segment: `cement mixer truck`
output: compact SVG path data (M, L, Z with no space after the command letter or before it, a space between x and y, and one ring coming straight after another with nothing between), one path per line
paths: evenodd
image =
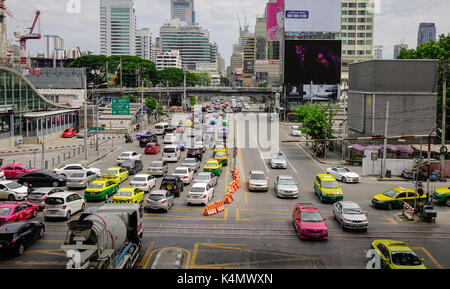
M141 204L121 204L107 203L104 205L81 215L79 220L74 220L69 222L65 241L61 247L70 259L65 268L72 269L129 269L133 267L137 260L141 251L143 234L143 216Z

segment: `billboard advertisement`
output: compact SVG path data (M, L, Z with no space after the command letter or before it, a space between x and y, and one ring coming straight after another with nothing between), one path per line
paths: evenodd
M254 60L245 60L244 63L244 73L252 73L250 74L254 73L254 67L255 63Z
M313 85L311 90L311 85L303 85L303 100L308 101L328 101L333 100L338 101L340 98L340 85L338 84L333 84L331 85Z
M283 10L284 0L278 0L278 3L267 3L266 14L267 19L266 24L266 41L280 41L280 35L282 30L283 24Z
M285 18L284 23L286 32L340 32L341 28L341 0L304 0L300 1L296 0L285 0Z
M285 58L284 73L285 83L294 84L310 84L311 80L315 84L338 84L341 80L341 54L342 44L340 40L287 40L285 47Z
M286 87L286 98L291 99L291 98L298 99L302 99L303 101L304 93L303 84L288 84Z

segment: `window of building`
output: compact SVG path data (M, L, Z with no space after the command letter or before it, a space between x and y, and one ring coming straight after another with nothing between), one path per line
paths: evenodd
M364 55L364 50L359 50L357 51L358 55Z
M347 53L349 55L355 55L355 51L353 50L348 50Z
M8 114L3 114L1 115L0 116L0 133L5 133L10 131L10 118Z

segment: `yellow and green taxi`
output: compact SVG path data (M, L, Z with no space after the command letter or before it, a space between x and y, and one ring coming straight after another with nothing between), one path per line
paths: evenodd
M448 188L440 188L435 190L434 193L434 197L435 201L439 204L444 204L448 206L450 206L450 187L446 187Z
M342 185L338 184L335 178L329 174L319 174L315 176L314 183L314 189L316 194L322 202L330 202L332 203L343 200L343 193L341 187Z
M102 180L103 179L111 180L117 183L121 183L127 179L129 175L129 171L124 168L120 167L109 167L102 176Z
M379 259L379 264L382 269L427 269L424 264L424 260L418 257L414 252L412 248L405 243L401 241L387 240L374 240L371 244L371 249L376 251L377 255L379 255L374 257Z
M219 152L226 153L227 151L226 147L223 145L216 145L213 150L213 155L214 155Z
M396 187L398 188L393 188L381 194L375 195L372 199L372 205L378 208L384 209L403 208L403 202L413 205L417 196L417 202L426 201L426 196L425 194L421 196L413 190L411 189L400 187Z
M140 203L143 201L144 195L144 191L140 189L133 187L123 187L125 188L120 188L113 198L113 202L118 203Z
M222 166L223 165L218 162L220 161L214 160L208 160L205 165L203 171L206 172L210 172L214 174L215 175L219 176L221 172Z
M220 164L224 166L227 166L228 162L228 155L226 153L222 152L219 152L215 154L214 157L215 160L219 161Z
M111 180L101 179L92 182L85 191L84 196L86 200L106 200L112 195L117 192L118 188L119 188L119 184Z

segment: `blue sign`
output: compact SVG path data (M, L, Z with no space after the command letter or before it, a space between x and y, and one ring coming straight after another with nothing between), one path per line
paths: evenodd
M309 19L309 11L297 10L286 10L286 19Z

